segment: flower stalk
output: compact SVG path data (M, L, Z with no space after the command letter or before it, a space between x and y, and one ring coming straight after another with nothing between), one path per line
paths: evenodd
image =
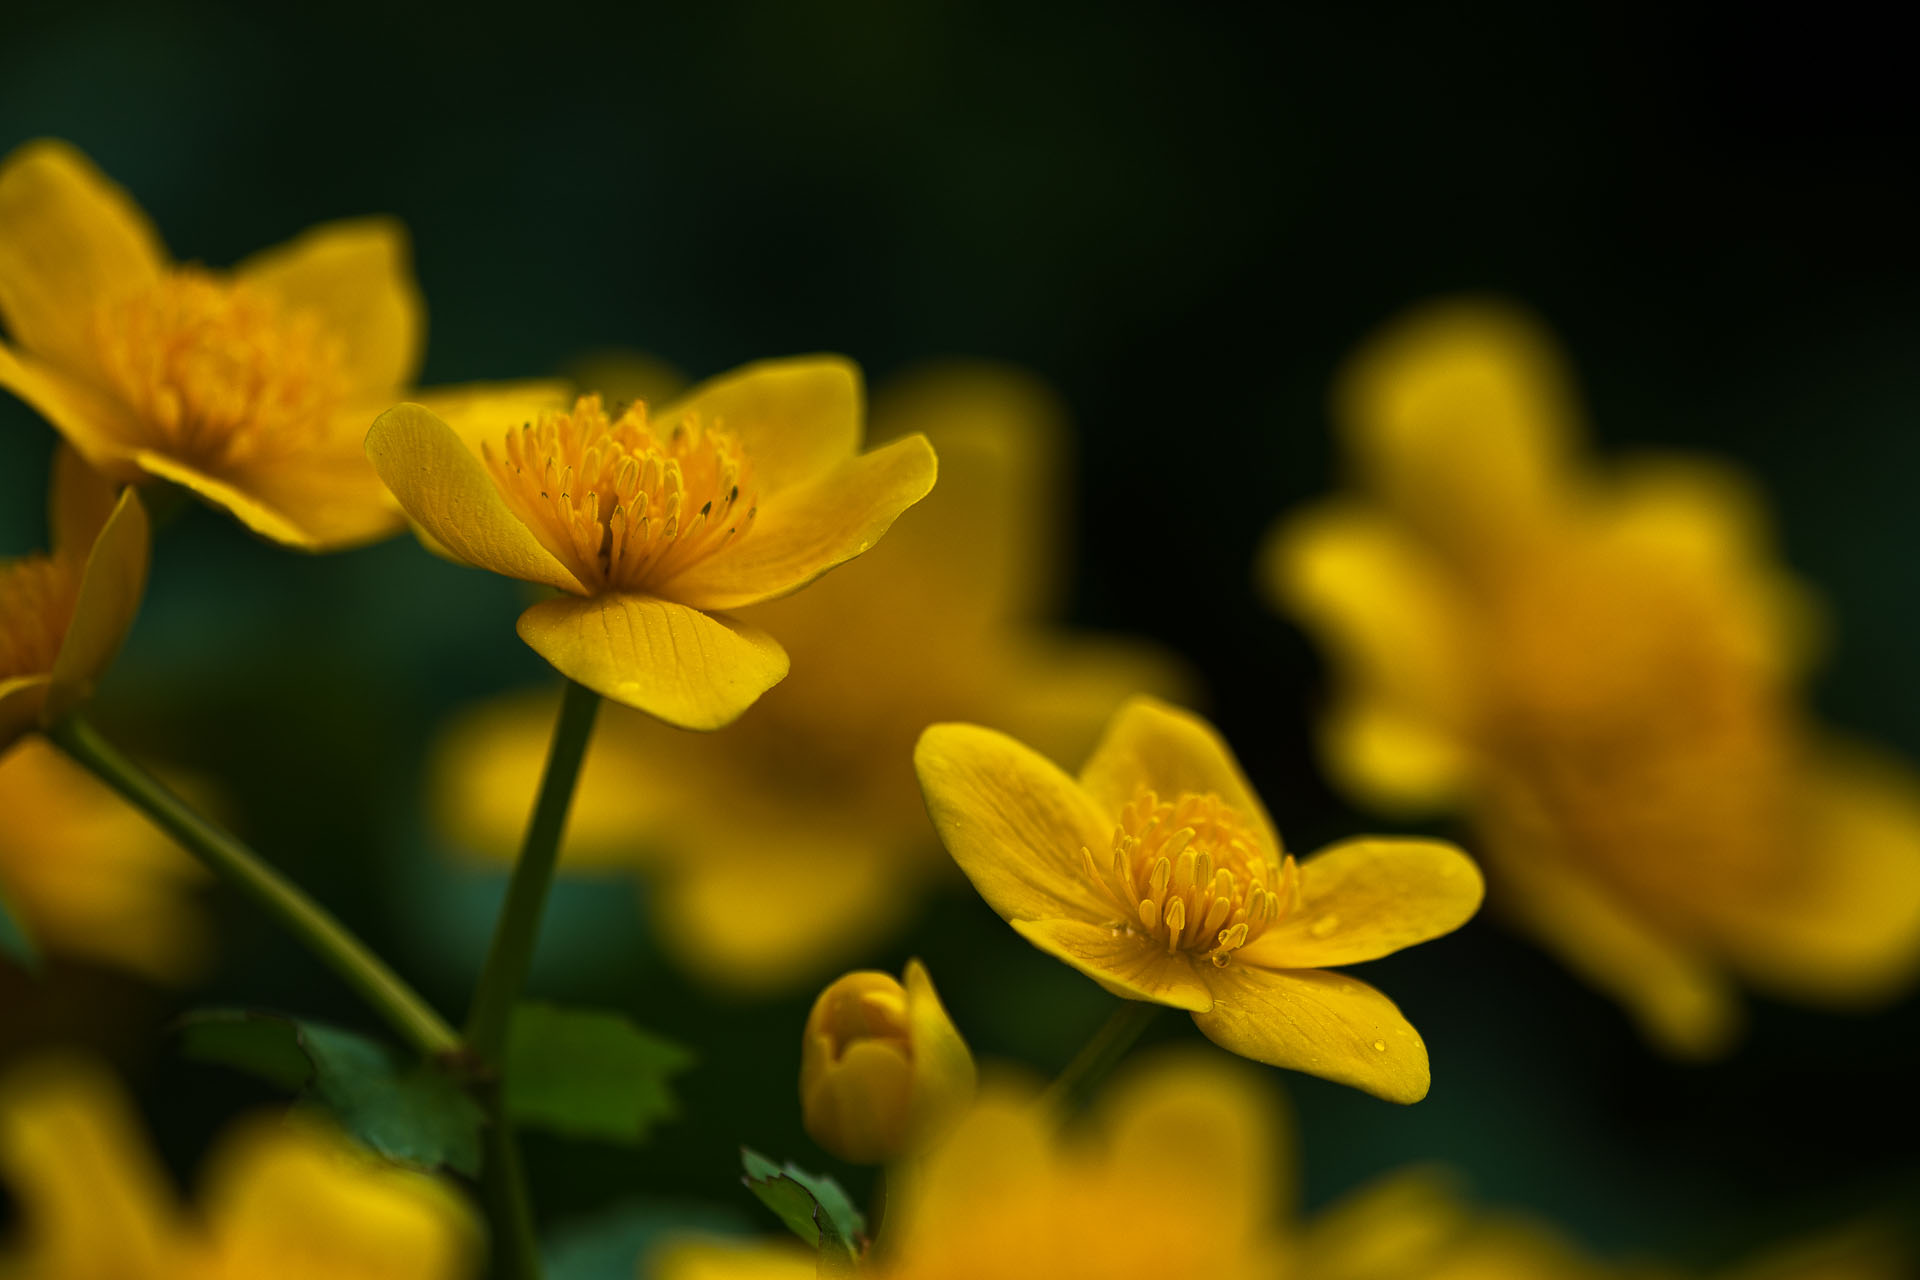
M428 1057L442 1057L460 1052L461 1039L422 997L332 915L235 837L213 824L111 744L81 716L69 714L46 732L56 745L147 816L222 879L232 885L330 967L415 1050Z
M1090 1092L1124 1057L1162 1007L1150 1002L1127 1000L1121 1003L1054 1080L1043 1096L1043 1104L1063 1108Z

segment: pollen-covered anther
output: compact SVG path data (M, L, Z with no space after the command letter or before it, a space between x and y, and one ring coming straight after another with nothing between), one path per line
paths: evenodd
M1171 802L1144 788L1121 811L1109 851L1104 857L1082 848L1084 870L1118 910L1118 926L1165 942L1168 951L1204 955L1218 966L1299 904L1298 868L1290 854L1274 862L1245 818L1215 794L1184 793Z
M308 449L328 434L349 396L344 344L311 313L288 310L267 293L199 268L182 266L146 288L103 304L93 317L96 348L108 381L167 452L217 472Z
M636 590L664 580L746 535L757 514L749 462L732 435L719 425L690 416L669 424L650 423L645 404L636 402L611 418L598 395L580 397L571 411L552 413L508 433L501 448L483 442L482 453L497 486L513 510L589 591Z
M79 590L78 565L58 556L30 555L0 562L0 680L51 672L71 621Z

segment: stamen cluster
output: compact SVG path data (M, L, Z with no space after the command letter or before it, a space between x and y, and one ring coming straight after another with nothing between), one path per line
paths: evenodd
M720 426L689 415L662 429L649 421L645 404L636 402L611 419L597 395L580 397L571 412L556 412L508 433L499 449L485 441L481 451L494 480L511 508L590 591L635 590L665 579L746 535L757 514L750 464L734 437Z
M158 443L176 457L215 470L300 451L321 440L348 393L343 343L311 313L289 312L274 299L242 283L223 280L200 268L182 267L167 274L147 289L103 305L94 316L96 344L103 370L120 395L158 435Z
M1122 912L1116 926L1164 941L1170 953L1181 951L1205 955L1217 966L1226 966L1232 953L1260 935L1268 925L1299 905L1298 869L1293 857L1284 854L1278 866L1266 855L1251 825L1218 795L1185 793L1170 803L1144 787L1121 811L1108 856L1097 859L1089 848L1081 849L1086 872Z

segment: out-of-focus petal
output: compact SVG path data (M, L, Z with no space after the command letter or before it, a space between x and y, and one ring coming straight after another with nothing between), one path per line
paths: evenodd
M0 386L12 392L48 420L96 469L122 480L135 480L141 472L129 460L143 433L126 408L115 398L31 355L0 343Z
M148 567L150 532L147 516L134 490L127 489L120 496L87 557L73 616L55 662L43 715L49 720L58 718L87 697L120 648L138 610L144 591Z
M398 220L385 217L366 217L330 222L313 227L288 242L253 255L234 269L240 280L278 299L290 312L316 314L328 334L344 342L344 373L351 392L358 395L392 394L416 378L420 364L424 339L424 306L411 269L406 230Z

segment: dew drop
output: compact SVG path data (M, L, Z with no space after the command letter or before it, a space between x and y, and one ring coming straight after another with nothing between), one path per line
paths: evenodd
M1373 1049L1381 1052L1385 1052L1387 1048L1385 1042L1376 1040L1372 1045Z
M1337 915L1325 915L1315 920L1309 927L1309 934L1315 938L1325 938L1337 929L1339 922Z

